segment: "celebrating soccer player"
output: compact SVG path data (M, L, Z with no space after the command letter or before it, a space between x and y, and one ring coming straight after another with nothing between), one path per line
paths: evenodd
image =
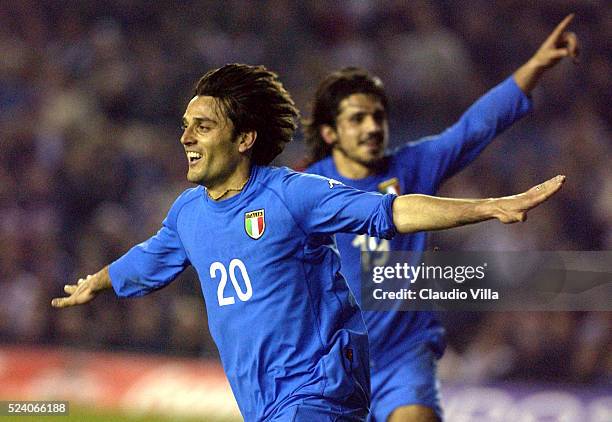
M209 326L241 413L247 421L361 421L367 416L370 393L368 341L360 310L341 273L333 235L339 231L391 239L394 234L448 228L494 218L506 223L524 220L527 211L546 200L562 186L563 176L556 177L522 194L497 199L452 200L422 195L400 196L359 191L331 179L268 166L294 134L298 113L291 98L273 73L260 66L232 64L206 73L200 80L182 118L184 130L181 141L186 153L189 181L199 185L182 193L171 207L158 233L97 273L63 288L69 296L52 300L52 305L60 308L89 302L101 291L112 287L118 296L141 296L167 285L190 264L197 270L206 304Z
M312 104L311 115L305 126L306 138L315 161L306 171L332 178L362 190L386 193L420 193L434 195L442 182L472 162L494 137L532 109L528 96L544 72L565 57L576 57L578 49L576 34L565 31L574 16L570 14L558 25L533 56L509 78L483 96L452 126L440 134L407 144L393 153L385 152L388 141L388 109L387 98L381 80L358 68L348 68L331 74L320 84ZM431 312L366 312L364 316L369 333L372 368L372 396L371 419L377 421L434 421L442 418L435 370L436 362L444 351L444 330ZM391 240L368 238L364 235L340 234L337 239L342 259L343 272L353 290L360 299L360 251L392 250L423 251L426 243L425 232L407 236L397 236Z

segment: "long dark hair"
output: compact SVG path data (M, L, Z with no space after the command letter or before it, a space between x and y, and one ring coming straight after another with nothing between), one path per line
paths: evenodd
M220 68L207 72L198 82L195 89L195 96L210 96L217 99L224 113L232 122L234 126L234 136L251 131L257 131L257 136L251 158L254 164L267 165L278 155L282 152L286 143L291 141L296 128L299 112L289 94L278 79L278 75L268 70L263 66L253 66L242 64L228 64Z

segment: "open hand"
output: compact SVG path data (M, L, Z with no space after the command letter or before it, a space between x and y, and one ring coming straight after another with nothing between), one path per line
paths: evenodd
M77 284L70 285L68 284L64 286L64 291L70 296L59 298L54 298L51 303L53 307L60 308L72 306L86 303L92 300L95 296L90 283L92 276L90 275L85 279L79 279Z
M93 275L90 275L83 279L79 279L77 284L69 284L64 286L64 291L69 295L66 297L58 298L54 298L51 303L52 306L58 308L63 308L86 303L90 301L102 290L108 289L112 287L108 267L108 265Z
M539 185L533 187L527 191L520 194L497 199L495 204L496 210L495 217L506 224L525 221L527 218L527 211L539 205L545 201L559 190L565 181L565 176L559 175Z

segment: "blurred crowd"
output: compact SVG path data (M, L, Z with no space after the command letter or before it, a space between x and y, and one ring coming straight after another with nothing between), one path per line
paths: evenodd
M439 132L454 122L475 99L508 76L530 57L554 26L570 11L578 14L571 27L583 43L580 64L564 63L548 73L534 93L535 111L502 135L477 161L445 186L442 195L484 197L518 192L557 173L567 174L565 189L522 225L504 226L494 223L434 235L429 242L444 249L501 250L612 250L612 169L610 165L612 118L612 10L605 0L575 1L480 0L398 1L351 0L340 2L274 0L181 1L10 1L0 3L0 328L0 343L49 344L94 349L140 351L191 356L215 356L216 352L206 328L206 314L195 272L189 270L163 291L135 300L118 300L109 292L85 307L54 311L49 300L63 293L62 286L101 268L138 242L155 233L174 198L186 187L186 159L179 143L181 116L196 81L206 70L231 62L262 64L277 72L306 117L309 99L325 73L349 65L363 66L383 78L390 96L391 143L395 145ZM504 313L443 315L449 332L449 348L441 370L447 379L491 380L533 378L577 382L611 381L612 377L612 313ZM306 150L299 133L276 164L303 167Z

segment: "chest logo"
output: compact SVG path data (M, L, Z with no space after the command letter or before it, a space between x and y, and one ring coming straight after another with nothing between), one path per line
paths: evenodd
M394 177L379 184L378 187L379 192L383 193L384 194L390 194L401 195L400 185L399 182L398 178Z
M338 181L334 179L328 178L327 180L329 184L329 188L332 189L334 185L343 185L343 183Z
M245 230L249 237L255 240L259 239L263 234L265 230L265 220L264 209L259 209L261 210L257 210L245 213Z

